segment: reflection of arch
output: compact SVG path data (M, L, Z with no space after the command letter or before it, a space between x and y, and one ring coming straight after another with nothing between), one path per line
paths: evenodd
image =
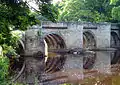
M50 53L48 53L48 58L46 62L46 69L45 67L46 72L55 72L61 69L62 68L66 58L65 57L64 55L59 55L59 58L58 56L57 58L58 55L56 55L53 53L52 57ZM55 49L66 48L66 46L64 41L59 35L52 33L53 34L49 34L44 37L45 40L48 46L48 49Z
M18 44L16 48L15 48L17 55L18 53L17 57L19 54L19 58L16 59L15 57L9 57L9 73L13 75L9 75L12 76L12 81L14 82L15 81L20 77L24 70L25 69L24 56L20 54L24 54L25 49L24 42L22 40L18 40Z
M84 32L83 35L83 48L95 48L96 46L96 41L94 35L90 32L86 31L88 32ZM88 54L90 55L85 55L87 56L83 58L83 64L84 62L83 67L84 69L88 69L92 67L93 67L94 62L95 64L96 54Z
M118 47L119 45L119 38L117 34L118 33L112 32L111 33L111 47ZM111 53L111 64L116 64L118 62L120 53L118 51L114 51L116 52Z

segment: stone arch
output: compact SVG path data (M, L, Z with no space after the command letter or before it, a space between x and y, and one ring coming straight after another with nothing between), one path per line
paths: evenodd
M89 31L85 31L84 33L83 31L83 48L96 48L96 41L95 37L93 33ZM88 69L92 68L95 62L96 58L96 52L95 54L91 54L87 55L83 58L83 67L84 69Z
M57 55L54 53L48 53L48 57L46 61L46 66L45 71L48 73L52 73L58 71L62 69L66 59L65 55L60 54L62 55ZM48 49L62 49L66 48L66 45L62 37L57 34L53 33L49 34L47 34L44 38L48 46Z
M116 32L111 32L111 42L110 46L113 47L119 47L120 43L119 45L120 42L119 37ZM120 55L120 53L117 51L113 52L111 54L111 64L116 64L118 62Z

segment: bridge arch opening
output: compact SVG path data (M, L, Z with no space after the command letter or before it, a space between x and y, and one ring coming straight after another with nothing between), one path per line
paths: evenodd
M46 62L46 66L45 71L48 73L52 73L58 71L62 69L66 59L65 55L60 54L60 55L53 53L49 53L48 51L48 56ZM66 46L64 40L61 38L63 37L61 37L57 34L52 33L47 35L44 37L44 38L47 44L49 50L50 49L62 49L66 48Z
M111 45L110 43L111 47L119 47L120 43L119 45L120 41L119 38L117 34L118 33L112 32L111 33ZM113 52L111 54L111 64L116 64L118 62L120 55L120 53L117 51Z
M83 48L96 48L96 41L94 36L91 32L87 31L85 32L83 32ZM83 59L83 68L86 69L91 69L93 66L95 62L96 58L96 53L94 54L85 55Z

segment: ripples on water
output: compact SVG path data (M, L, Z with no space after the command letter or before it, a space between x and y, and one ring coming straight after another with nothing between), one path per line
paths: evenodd
M85 76L85 79L83 79L83 84L81 85L120 85L120 65L118 64L114 64L116 65L112 65L111 68L111 74L104 74L100 73L97 71L95 71L91 73L91 71L88 71L88 73L86 73L85 74L86 78ZM87 76L89 72L92 76L93 77L89 77L89 75L87 78Z
M79 74L81 73L79 69L76 69L72 70L72 69L67 71L55 72L57 73L50 74L50 79L51 77L52 81L58 81L56 82L66 83L64 84L59 84L62 85L120 85L120 65L118 64L114 64L116 65L112 65L111 68L111 73L109 74L105 74L101 73L96 70L86 70L82 73L84 73L84 79L82 75L83 74ZM53 76L53 80L52 78ZM73 84L70 84L71 83Z

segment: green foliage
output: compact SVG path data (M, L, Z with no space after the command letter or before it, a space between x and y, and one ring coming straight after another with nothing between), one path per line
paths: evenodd
M22 0L0 0L0 46L2 46L3 50L3 55L6 56L8 56L6 57L0 56L0 85L9 85L9 81L7 80L8 74L9 60L7 57L9 57L16 58L17 53L16 49L18 44L17 42L20 37L12 32L12 31L17 30L23 30L23 31L28 29L28 27L33 25L38 24L41 22L37 19L36 18L35 14L31 13L31 12L28 6L27 2L23 2ZM50 3L49 4L49 0L42 0L36 0L40 6L41 10L40 11L41 16L43 16L47 19L52 21L56 21L58 17L58 11L56 7ZM21 85L16 83L17 84L10 84L13 85ZM41 1L42 1L42 5L41 2Z
M119 0L110 0L110 4L117 4L115 3Z
M8 84L7 80L8 82L7 78L8 72L9 61L7 57L0 56L0 85L8 85Z
M18 35L13 34L12 31L17 29L21 30L25 30L29 28L27 27L38 23L39 23L37 19L36 19L34 15L32 15L29 8L26 3L27 2L13 3L8 1L12 1L10 0L0 0L0 46L2 46L3 50L3 55L8 57L12 57L15 58L17 54L15 48L16 50L17 44L17 42L19 38ZM7 58L5 57L0 56L0 85L8 85L9 81L7 80L8 74L8 70L9 62Z
M112 12L111 12L113 20L113 22L120 22L120 11L119 13L120 9L120 0L111 0L111 5L113 5Z
M63 85L73 85L71 84L66 83L64 84L60 84Z
M112 10L112 16L114 20L120 21L120 6L116 7L115 6Z
M47 20L55 22L56 20L57 22L59 12L58 11L57 7L50 3L43 3L39 5L40 12L43 17L47 18Z
M80 17L84 16L85 12L86 12L88 11L81 10L84 5L83 6L83 1L77 0L64 0L60 5L61 10L59 18L60 21L81 21L81 18Z
M0 16L1 22L0 20L1 23L0 24L5 23L2 25L6 24L7 30L8 31L9 31L8 27L9 25L13 25L15 27L12 29L19 29L23 30L28 29L26 28L30 25L36 24L37 23L35 17L36 16L30 15L30 11L28 7L25 2L21 2L21 3L13 5L9 5L3 4L0 5L0 9L1 13L0 11Z
M110 5L110 0L63 0L63 2L61 2L59 6L60 10L60 14L58 20L61 21L80 21L95 22L111 22L112 18L111 12L113 7L113 5Z
M12 83L12 84L9 85L24 85L26 84L16 83Z
M0 44L3 48L3 50L7 50L4 48L7 48L8 45L8 49L10 46L10 49L15 49L17 42L18 38L17 36L13 36L11 32L12 31L17 29L21 30L25 30L28 29L28 26L33 25L39 23L37 19L36 19L34 15L32 15L29 8L26 3L27 2L13 3L9 2L9 0L4 0L6 1L1 1L0 6Z
M15 44L17 40L17 37L16 36L12 36L11 31L14 30L18 29L23 30L29 29L28 28L28 26L35 24L39 23L38 22L38 20L36 20L35 16L30 14L30 10L26 4L26 2L22 2L15 4L10 4L3 2L4 3L0 3L0 44L2 47L4 43L5 44L8 46L12 46L14 48L16 44Z

